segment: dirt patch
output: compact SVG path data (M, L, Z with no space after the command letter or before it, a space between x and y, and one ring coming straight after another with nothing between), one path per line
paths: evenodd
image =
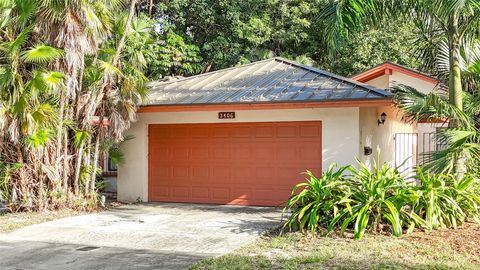
M61 209L54 211L31 212L27 212L7 213L0 214L0 233L9 232L30 225L37 224L54 220L66 217L85 214L103 211L103 210L108 209L115 208L126 204L115 201L108 201L105 208L99 208L88 212L84 211L80 211L71 209Z
M432 246L432 245L445 244L449 246L454 250L460 253L466 253L474 256L478 258L477 262L480 262L480 225L476 223L469 222L464 224L460 227L456 229L443 229L435 230L429 233L426 233L421 231L415 232L407 238L410 241L423 243Z
M68 209L64 210L53 211L35 212L30 212L8 213L0 216L0 233L5 232L9 232L29 225L41 223L70 216L82 214L80 212Z

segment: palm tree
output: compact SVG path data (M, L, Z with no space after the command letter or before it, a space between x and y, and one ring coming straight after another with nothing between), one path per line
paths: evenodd
M39 152L35 155L36 150L43 149L50 142L57 117L55 101L57 90L64 88L64 75L59 72L49 70L47 63L62 57L64 53L60 50L40 43L38 44L32 43L29 38L32 33L32 27L25 27L17 36L10 36L11 40L0 42L0 158L3 163L18 164L18 182L13 191L24 201L29 201L31 181L31 176L36 174L32 171L40 168L31 166L28 161L42 156ZM49 178L55 190L57 179Z
M123 50L134 41L130 27L134 18L137 0L130 1L129 12L124 16L118 16L125 8L126 0L77 0L73 1L19 0L0 0L0 118L0 161L2 172L8 172L12 177L0 177L2 179L10 179L8 183L1 181L2 190L9 187L9 196L19 198L18 206L30 209L43 207L42 199L56 194L56 200L65 194L68 204L71 189L77 198L95 198L95 181L99 152L106 141L119 142L134 117L137 104L145 90L146 79L134 54L138 56L135 50ZM109 125L104 125L102 120L98 126L91 125L95 117L108 119Z
M377 24L383 18L390 16L401 16L419 23L433 35L441 35L448 49L449 75L448 81L449 89L449 102L459 110L463 110L463 93L460 61L461 55L461 45L469 42L479 36L480 22L480 0L403 0L399 1L365 0L334 0L323 10L322 16L328 23L326 38L330 43L335 45L338 38L360 29L366 24ZM457 157L456 171L461 175L463 170L463 157ZM458 119L451 119L450 123L453 128L458 125Z
M396 103L397 107L401 108L404 113L404 120L410 122L417 122L423 120L445 120L445 125L449 119L457 119L457 126L446 129L441 129L437 134L436 143L443 146L437 151L433 151L429 153L424 153L423 161L427 170L437 173L451 173L455 172L456 164L456 159L459 155L465 158L465 164L468 172L475 173L480 163L480 134L478 116L480 112L480 96L468 93L463 94L464 111L460 110L448 101L449 97L446 91L441 89L434 93L424 94L411 87L401 85L393 88L395 95L394 99Z

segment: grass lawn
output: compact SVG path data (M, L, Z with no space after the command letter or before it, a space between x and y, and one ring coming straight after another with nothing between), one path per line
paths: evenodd
M382 235L366 235L361 241L355 241L350 238L333 236L325 237L308 237L298 233L290 233L280 236L276 233L263 237L256 242L227 255L217 258L205 260L191 267L191 269L480 269L480 225L470 223L457 230L441 230L430 233L416 232L411 235L398 238Z

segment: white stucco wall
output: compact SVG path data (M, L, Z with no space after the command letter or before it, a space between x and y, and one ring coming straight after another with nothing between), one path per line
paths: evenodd
M331 163L335 162L341 165L354 164L356 156L360 155L360 133L359 118L360 108L326 108L304 109L258 110L236 110L236 119L228 120L218 119L218 111L180 112L140 113L138 121L130 128L127 134L135 137L122 143L121 149L125 157L125 163L118 167L118 200L123 201L148 201L148 124L210 123L229 122L267 122L290 121L303 121L322 120L322 152L323 156L322 166L325 171Z
M435 129L424 127L424 131L417 129L417 124L408 123L403 120L403 113L391 105L390 107L364 108L360 108L360 125L362 160L371 163L376 156L375 151L377 147L381 150L380 162L391 162L392 165L395 165L395 134L400 133L418 133L420 139L424 132L431 132ZM385 89L401 84L410 86L423 93L428 93L436 89L437 84L420 79L394 70L391 75L387 74L378 77L364 83L380 88ZM370 156L363 156L363 146L372 146L374 153ZM377 120L384 111L387 115L387 119L384 125L377 125Z
M416 78L406 74L399 72L393 71L392 75L389 76L389 86L392 87L396 85L402 84L405 85L412 87L421 92L425 94L427 94L431 92L439 86L435 83L430 82Z
M385 89L389 87L390 85L390 75L382 75L378 77L377 77L366 82L365 83L370 85L381 89Z
M389 107L376 107L360 108L360 139L361 137L360 147L361 159L367 163L367 165L372 165L375 158L377 158L377 150L380 149L380 163L389 162L393 165L395 165L395 133L411 133L416 132L416 124L406 123L402 120L402 114L392 106ZM363 150L364 146L372 147L373 153L368 156L364 155ZM387 115L385 123L378 125L377 122L383 112Z

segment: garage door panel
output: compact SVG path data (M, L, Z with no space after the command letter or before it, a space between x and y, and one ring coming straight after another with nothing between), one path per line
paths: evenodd
M157 199L162 198L169 198L170 193L169 192L169 186L150 186L150 197L154 199L157 198Z
M271 147L259 146L253 150L253 157L259 159L269 160L273 160L275 155L275 151L274 147Z
M214 187L213 190L212 194L212 198L216 200L226 200L230 198L230 188L228 187Z
M214 127L213 130L213 137L216 138L228 138L230 134L230 128L228 127Z
M209 157L209 147L207 146L195 146L191 148L191 155L192 159L208 159Z
M220 145L212 147L212 156L214 159L218 159L223 160L229 157L230 153L230 150L227 145L220 144Z
M209 197L210 190L209 186L195 186L193 187L192 188L192 198L195 199L209 199L210 195Z
M274 127L270 126L259 126L255 127L255 137L258 138L273 138L274 136Z
M246 123L149 125L149 201L189 202L252 205L278 205L288 199L292 187L306 177L300 173L308 169L317 172L321 170L321 122L283 122L279 123Z
M190 196L190 187L186 186L173 186L172 189L172 195L174 198L187 200Z
M208 179L210 174L210 168L206 165L202 166L196 166L192 167L192 176L195 178L203 178Z
M191 130L191 136L194 138L200 139L203 138L209 138L210 130L208 127L192 127Z
M278 126L277 129L277 137L282 138L293 138L297 136L297 127L295 126Z
M279 160L284 160L291 161L293 157L294 158L298 157L297 149L294 145L286 146L281 145L277 147L276 152L276 159Z
M235 127L233 128L232 137L235 138L251 138L252 136L252 134L251 127L247 126L238 126L240 127Z
M237 160L242 159L250 159L252 156L252 150L250 144L246 143L239 143L233 146L232 146L231 150L232 158Z
M231 174L232 178L236 179L240 181L241 180L247 181L253 178L252 169L251 167L234 167L233 169L232 167ZM236 180L235 182L237 182Z

